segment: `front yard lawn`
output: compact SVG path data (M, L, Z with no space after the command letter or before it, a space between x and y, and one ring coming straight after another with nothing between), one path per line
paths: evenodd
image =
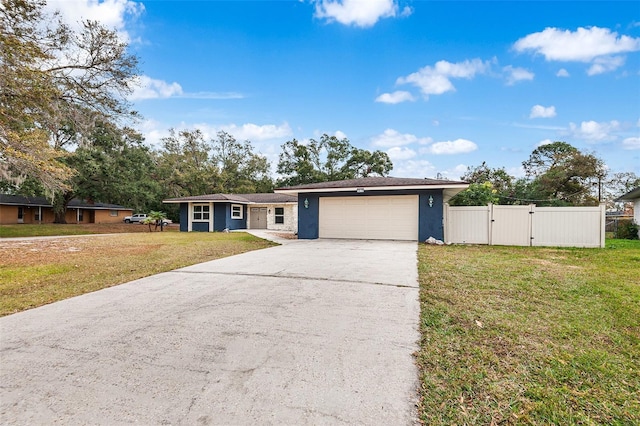
M50 236L81 235L115 233L131 233L150 232L148 226L137 223L128 224L122 223L115 223L111 224L20 224L4 225L0 226L0 238L21 237ZM179 225L173 224L164 227L164 232L179 232ZM150 228L155 231L154 225ZM160 233L160 227L156 230Z
M0 316L6 315L162 272L202 262L271 246L275 244L244 233L209 233L149 232L148 227L141 225L125 225L135 228L147 228L146 233L108 235L26 240L0 240Z
M421 312L421 341L417 359L420 371L420 420L429 425L478 424L640 424L640 241L610 240L605 249L578 249L481 246L419 246L419 261Z

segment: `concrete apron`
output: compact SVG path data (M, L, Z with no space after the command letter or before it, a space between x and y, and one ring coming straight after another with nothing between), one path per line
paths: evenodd
M419 316L416 243L402 242L318 240L294 243L209 262L157 275L0 319L0 424L124 424L413 424L418 374L411 354L417 349Z

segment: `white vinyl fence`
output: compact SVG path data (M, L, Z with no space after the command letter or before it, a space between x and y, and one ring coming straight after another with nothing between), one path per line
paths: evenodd
M584 247L605 247L605 204L596 207L538 207L534 205L516 206L493 205L468 207L452 207L445 203L444 225L445 229L445 242L450 243L527 246Z

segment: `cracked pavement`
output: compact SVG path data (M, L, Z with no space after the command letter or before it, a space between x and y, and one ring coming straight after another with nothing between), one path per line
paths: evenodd
M419 316L416 242L316 240L301 241L209 262L123 284L0 319L0 423L5 424L317 424L413 424L418 375L411 354L417 349Z

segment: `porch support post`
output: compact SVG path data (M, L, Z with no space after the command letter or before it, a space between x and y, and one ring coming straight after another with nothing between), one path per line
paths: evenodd
M209 220L209 232L214 232L214 203L210 201L209 206L210 210L209 211L210 215Z

